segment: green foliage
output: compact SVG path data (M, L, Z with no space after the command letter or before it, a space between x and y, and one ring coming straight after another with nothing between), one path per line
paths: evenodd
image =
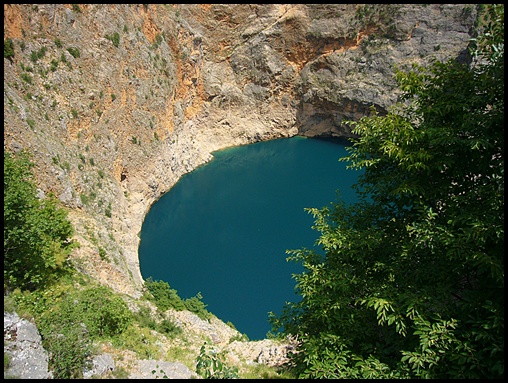
M170 308L180 311L185 310L186 308L185 304L181 298L177 295L177 290L171 289L169 283L162 281L154 281L149 277L145 282L145 287L152 297L149 297L156 305L161 311L166 311Z
M90 199L90 198L87 194L83 193L80 194L80 199L83 205L87 205L89 203ZM79 169L79 164L78 167Z
M30 55L30 57L31 61L35 63L36 62L44 56L47 50L47 48L46 47L42 47L37 51L32 51Z
M147 307L143 306L133 315L135 321L138 323L139 327L145 327L149 329L154 330L168 337L173 338L182 333L182 329L172 321L168 319L163 319L159 324L152 315L151 311Z
M110 218L111 218L112 214L112 209L111 204L109 201L107 208L105 210L105 215Z
M57 37L54 41L55 44L57 48L62 48L63 46L62 41L58 38Z
M53 72L58 68L58 64L59 64L58 60L52 59L51 62L50 70Z
M15 53L14 51L14 47L12 39L9 38L4 41L4 58L6 58L10 60L12 60L12 56L13 58Z
M10 356L6 353L4 353L4 373L7 370L10 364L11 360Z
M35 121L29 118L27 118L26 121L28 125L29 125L31 129L34 129L35 127Z
M149 308L145 306L141 306L138 311L133 314L134 321L139 324L140 327L146 327L151 329L155 329L157 324L156 323L155 319L152 317L151 312Z
M132 321L132 315L123 299L117 295L113 295L111 289L102 286L85 289L78 296L78 303L74 305L74 310L80 314L81 319L86 326L92 337L112 337L125 331Z
M16 156L4 150L4 288L10 289L19 288L31 290L50 284L60 275L70 270L66 262L71 250L75 245L70 239L73 234L73 228L67 217L67 212L61 208L57 207L57 200L53 195L48 199L38 199L32 172L33 165L27 152L21 152Z
M16 311L24 316L33 317L43 340L43 346L49 353L49 367L55 378L80 378L88 356L92 352L89 334L79 325L80 321L73 312L73 300L66 299L66 295L73 294L73 287L66 284L55 284L45 290L38 290L31 293L27 292L21 293L18 288L12 294L16 303Z
M229 339L229 343L231 343L235 341L244 342L248 342L249 340L248 336L245 334L239 334L234 336Z
M37 52L36 51L32 51L30 54L30 58L33 63L37 62L38 58Z
M132 324L126 329L126 330L112 339L113 346L134 351L140 359L157 359L161 358L161 348L155 344L157 339L155 337L148 328L140 328Z
M98 248L99 255L101 259L102 260L106 260L106 261L108 260L107 253L105 249L101 247Z
M223 353L218 353L212 348L208 347L207 343L205 342L200 349L200 353L196 360L196 372L205 379L238 379L238 368L227 366L225 362L225 357Z
M155 330L160 333L170 338L174 338L179 335L182 334L182 329L177 325L175 323L168 319L163 319L160 323L156 325Z
M29 84L33 84L33 80L32 76L31 76L27 73L21 73L20 76L22 80Z
M50 288L29 293L22 293L18 290L12 294L17 304L16 310L29 316L33 316L43 339L43 345L50 355L50 368L53 372L55 378L81 378L83 369L90 360L93 353L93 340L110 339L121 336L125 332L132 322L132 315L123 299L104 286L92 286L80 291L73 286L74 281L53 284Z
M304 378L504 378L504 6L490 5L485 7L480 33L473 45L473 64L469 66L452 61L445 63L435 62L427 68L415 66L409 73L398 72L397 77L405 102L381 117L376 113L352 124L358 137L349 149L349 156L340 160L351 162L348 168L365 170L356 187L360 202L349 206L340 200L323 209L309 209L315 220L313 228L320 233L317 243L324 253L305 249L288 251L289 259L303 264L304 272L295 276L301 301L287 304L279 317L271 314L273 329L298 336L300 346L292 358L298 376Z
M194 313L200 317L202 319L206 320L211 318L212 314L206 310L206 306L208 306L203 303L202 298L202 296L200 292L195 296L187 299L184 302L186 309Z
M119 366L115 368L115 369L112 373L113 377L116 379L127 379L129 376L129 374L127 370L122 366Z
M88 358L92 351L90 338L84 329L79 326L73 326L69 324L63 327L57 327L50 324L50 329L45 329L43 345L45 349L50 353L49 366L53 373L54 379L81 379L83 376L82 372L84 368L90 365Z
M120 36L118 32L116 32L112 35L105 35L105 39L106 38L112 42L114 46L118 48L119 46Z
M149 277L145 282L145 286L149 294L148 299L152 300L161 311L165 311L171 308L178 311L188 310L196 314L202 319L206 320L211 318L212 314L206 310L206 306L202 301L202 295L199 293L194 297L183 300L178 296L177 290L171 289L169 283L162 281L154 281Z
M74 47L70 47L66 50L75 58L79 58L80 56L80 52L78 48Z
M295 379L294 375L284 367L274 367L259 363L254 363L247 366L246 370L242 371L240 379Z
M41 328L46 329L56 327L75 326L80 323L86 328L86 333L94 339L112 337L125 331L132 321L132 315L123 299L104 286L94 286L78 291L74 289L55 291L49 289L25 298L24 306L30 303L34 306L32 312Z

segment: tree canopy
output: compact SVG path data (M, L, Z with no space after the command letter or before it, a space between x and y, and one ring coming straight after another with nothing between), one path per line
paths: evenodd
M292 358L295 373L304 378L504 378L504 18L504 5L485 5L478 36L471 44L472 63L436 62L427 67L415 66L408 72L397 72L397 80L403 95L401 102L384 116L375 113L351 124L357 136L343 161L349 161L351 169L365 169L357 184L358 203L346 206L340 199L321 209L308 209L315 219L314 229L320 233L317 243L325 254L306 249L290 250L288 259L302 263L305 271L295 276L297 292L302 300L286 304L281 316L270 315L274 331L298 336L299 348Z
M48 284L58 275L67 270L66 261L74 244L71 239L73 229L65 210L59 207L57 201L53 195L46 199L37 199L37 192L32 171L33 164L27 152L22 152L17 155L4 151L4 290L19 288L26 290L33 290Z

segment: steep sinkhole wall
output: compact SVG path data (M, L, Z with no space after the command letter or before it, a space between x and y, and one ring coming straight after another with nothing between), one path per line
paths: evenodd
M464 57L476 17L476 7L467 4L395 5L315 4L197 4L160 5L42 4L26 5L4 4L4 41L12 41L14 55L4 59L4 149L15 151L26 148L34 154L38 184L42 193L52 192L68 207L81 247L72 255L78 267L101 282L129 295L138 295L142 285L137 256L141 223L151 204L174 185L181 176L209 160L212 152L225 147L298 134L344 136L351 135L342 121L361 118L372 104L382 111L395 103L398 95L393 76L395 63L403 70L414 64L424 64L433 58L440 60Z

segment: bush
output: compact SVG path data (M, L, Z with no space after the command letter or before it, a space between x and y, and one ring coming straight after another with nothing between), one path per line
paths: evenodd
M49 362L49 366L53 373L54 379L79 379L83 377L83 369L89 365L89 357L91 354L91 342L85 330L79 326L71 326L69 325L62 328L53 328L48 332L47 330L43 344L50 354Z
M20 76L22 80L29 84L31 84L33 83L33 79L29 74L25 73L21 73Z
M225 364L225 358L224 354L216 352L213 348L209 348L206 341L202 347L201 347L199 356L197 357L196 372L205 379L232 379L239 378L238 373L238 369L235 367L230 367Z
M175 323L170 320L166 319L163 319L159 325L157 325L156 329L158 332L170 337L174 337L177 335L182 333L182 329L175 324Z
M110 289L102 286L87 289L81 292L78 297L78 303L74 305L76 312L80 314L81 319L86 326L92 337L110 337L121 333L126 330L129 325L132 321L132 314L129 310L127 305L120 296L114 295Z
M12 57L14 57L14 47L12 39L8 38L10 39L5 40L4 43L4 58L6 58L12 61Z
M75 309L76 293L72 286L64 283L53 285L50 289L21 293L18 289L12 294L17 304L16 310L22 315L33 316L43 341L43 346L49 353L49 367L55 379L82 378L82 372L92 354L92 345L89 333L81 320L79 312Z
M201 293L199 293L194 297L189 298L184 301L184 302L186 309L194 313L200 317L202 319L206 320L211 318L212 317L211 313L207 310L206 309L206 305L202 301L202 297Z
M35 63L36 62L41 58L44 57L45 53L46 53L47 49L46 47L42 47L37 51L32 51L30 55L30 57L31 61Z
M48 289L22 293L19 289L14 291L11 295L15 303L16 310L22 315L33 316L43 339L43 345L50 355L50 368L53 372L55 378L82 378L83 369L91 358L94 351L92 345L93 340L104 338L111 339L122 335L132 323L132 315L125 302L108 288L103 286L90 287L84 290L77 290L69 283L63 282L55 285Z
M114 46L118 48L120 39L120 36L118 32L115 32L112 36L110 35L106 35L105 38L106 38L112 42Z
M143 307L140 307L139 311L133 314L134 319L138 324L140 327L144 327L155 330L157 326L157 324L154 318L152 317L151 312L149 308L145 306L141 306Z
M105 211L105 215L109 218L111 218L112 214L112 210L111 203L109 202L107 207Z
M4 287L8 290L18 288L32 290L50 284L60 275L71 270L65 262L75 244L71 239L73 232L73 228L67 217L67 212L57 206L58 201L51 194L49 199L38 199L36 195L36 187L33 179L32 166L29 154L23 151L16 156L4 151Z
M78 48L72 47L70 47L66 50L75 58L79 58L80 56L80 52Z
M145 286L151 296L149 299L152 300L161 311L165 311L172 308L178 311L181 311L186 309L185 303L182 300L178 295L176 289L171 289L169 283L162 281L154 281L150 278L148 278L145 283Z

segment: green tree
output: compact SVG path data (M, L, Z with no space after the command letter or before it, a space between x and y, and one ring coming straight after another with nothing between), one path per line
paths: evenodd
M74 244L70 239L73 233L72 225L68 220L66 211L58 207L56 199L52 196L48 199L38 199L32 172L33 165L27 153L23 152L16 156L4 151L4 289L10 290L16 288L32 290L49 283L60 274L68 270L66 260Z
M341 200L321 209L309 209L315 219L314 229L321 233L317 242L325 254L305 249L288 251L290 260L303 263L304 272L295 276L301 301L287 304L279 317L270 314L274 330L299 336L300 346L292 358L297 375L306 378L504 378L504 25L504 5L485 6L478 37L472 44L472 64L468 65L451 61L444 63L435 62L427 68L415 66L409 73L398 72L397 79L404 94L402 102L385 116L374 115L352 124L358 137L344 159L352 169L365 169L357 184L358 202L347 207Z

